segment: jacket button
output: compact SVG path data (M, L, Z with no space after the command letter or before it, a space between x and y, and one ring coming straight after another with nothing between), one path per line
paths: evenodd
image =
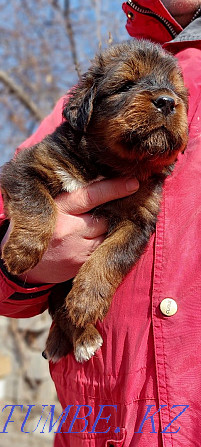
M175 300L171 298L164 298L160 304L160 309L163 315L168 316L173 316L177 311L177 304Z

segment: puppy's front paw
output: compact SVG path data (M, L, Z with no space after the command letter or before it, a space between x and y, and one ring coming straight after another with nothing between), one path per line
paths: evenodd
M29 270L34 267L38 263L41 258L43 254L44 250L43 246L40 244L33 244L33 241L26 239L26 241L19 235L10 237L8 241L4 246L2 252L2 258L7 269L10 274L15 275L19 275Z
M97 330L93 325L88 325L87 327L82 333L79 337L74 343L74 353L76 361L82 363L89 360L102 345L103 344L103 340L101 336Z

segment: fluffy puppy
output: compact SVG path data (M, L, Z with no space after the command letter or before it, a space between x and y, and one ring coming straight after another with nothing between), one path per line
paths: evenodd
M81 268L73 281L72 289L63 294L63 286L57 287L56 295L52 294L50 311L54 320L47 342L45 355L53 361L57 361L73 347L76 359L81 362L89 359L102 344L102 339L94 325L98 319L103 319L107 312L113 295L124 277L138 260L155 228L160 202L163 181L171 171L180 151L184 151L187 143L187 93L176 59L166 52L159 46L146 41L133 41L111 47L96 57L78 85L71 93L71 97L63 112L66 119L55 131L40 143L19 153L16 158L5 165L1 175L1 184L7 217L11 220L12 228L9 239L3 248L2 257L9 272L14 275L19 275L34 267L42 257L52 236L57 214L54 199L61 191L72 191L77 188L83 187L101 176L107 178L122 176L131 177L136 176L140 183L140 188L134 195L108 203L97 208L93 212L94 216L105 216L108 221L108 233L106 239L94 252Z

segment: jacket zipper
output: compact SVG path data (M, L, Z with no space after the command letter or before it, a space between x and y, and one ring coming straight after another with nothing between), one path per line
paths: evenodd
M173 38L174 38L177 36L177 32L176 32L171 24L168 20L161 16L153 12L148 8L141 7L130 0L128 0L127 3L130 7L132 7L135 11L140 13L143 14L148 15L155 18L163 24Z

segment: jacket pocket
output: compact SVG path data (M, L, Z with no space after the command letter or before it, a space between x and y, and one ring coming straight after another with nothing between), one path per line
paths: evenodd
M107 440L104 447L123 447L125 442L126 434L126 432L125 428L121 428L118 433L115 433L115 429L116 428L111 427L111 432L113 432L114 434L114 436L111 436L109 440L108 438Z
M54 447L112 447L124 447L125 440L126 436L126 430L123 428L120 429L118 433L115 433L115 428L111 427L111 433L85 433L87 432L79 433L70 433L62 434L60 433L56 434L55 440Z

